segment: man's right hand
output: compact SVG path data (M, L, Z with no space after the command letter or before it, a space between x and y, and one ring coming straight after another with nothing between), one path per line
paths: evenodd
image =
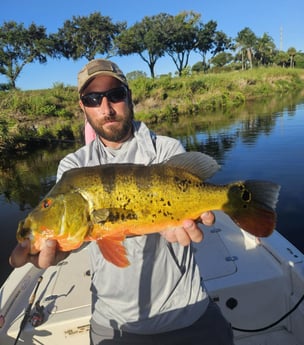
M34 255L30 255L30 241L26 240L21 243L18 243L12 252L9 261L11 266L15 268L20 267L24 265L29 262L36 266L36 267L45 269L50 266L55 265L64 259L69 255L69 252L63 252L57 250L57 244L56 240L49 240L51 239L45 241L42 250L38 254Z

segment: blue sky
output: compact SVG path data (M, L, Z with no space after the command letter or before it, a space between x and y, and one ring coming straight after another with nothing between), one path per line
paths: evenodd
M86 16L98 10L103 16L109 16L113 22L126 21L129 26L142 20L144 16L156 15L162 12L175 15L184 10L188 11L192 10L201 14L201 21L205 23L214 19L218 25L217 29L225 32L228 36L235 38L238 32L248 26L258 37L266 33L272 37L277 47L286 50L290 47L294 47L299 51L304 51L304 35L303 22L304 0L285 1L277 0L260 0L250 1L236 0L232 1L222 0L203 1L199 0L122 0L44 0L7 0L2 2L0 13L0 25L11 20L21 23L26 27L33 22L37 25L44 25L49 33L54 33L62 26L65 20L70 19L74 16ZM54 83L60 82L66 85L76 85L77 73L87 61L83 59L76 62L62 58L58 60L49 59L46 64L33 63L26 66L17 80L17 87L24 89L42 89L52 87ZM149 71L147 66L138 55L121 57L112 58L126 73L137 70L145 71L149 76ZM170 72L174 73L176 69L170 58L162 58L156 62L155 71L157 75ZM192 54L190 58L190 66L200 60L200 55ZM0 75L0 83L8 81Z

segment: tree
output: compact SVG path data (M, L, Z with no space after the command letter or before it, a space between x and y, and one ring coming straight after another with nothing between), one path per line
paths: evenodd
M231 48L231 39L227 37L227 35L221 31L216 31L217 27L217 22L211 20L205 24L201 24L197 35L197 39L196 50L203 58L203 66L207 67L206 57L208 52L211 52L212 58L217 54Z
M213 45L211 52L213 57L217 54L225 51L226 50L233 49L234 47L232 43L232 39L226 35L223 31L216 31L215 33Z
M171 19L170 23L167 23L167 28L168 30L164 30L163 32L165 36L166 46L166 52L172 59L177 69L179 76L181 76L182 72L188 65L190 53L195 50L197 43L197 36L198 28L199 24L200 14L196 13L192 11L186 11L179 13L177 16L169 18Z
M297 52L295 48L294 47L290 47L287 51L288 54L290 59L290 67L293 68L295 67L295 56Z
M296 62L297 68L304 68L304 54L300 51L298 51L295 56L294 59Z
M136 22L134 25L120 33L115 40L116 48L119 55L125 55L138 54L142 59L142 60L148 64L152 79L156 76L154 71L157 60L165 54L165 44L164 33L167 32L169 22L171 22L171 15L165 13L161 13L157 15L149 17L147 16L143 18L141 22Z
M141 78L147 78L147 74L145 72L136 70L131 72L130 72L126 74L126 77L128 81L135 80Z
M48 36L47 36L45 27L41 26L37 26L33 23L26 29L23 24L18 24L13 21L8 22L4 22L3 26L0 29L0 73L6 76L9 81L8 87L16 89L16 80L25 66L35 61L39 61L39 63L45 63L47 60L47 55L52 55L52 46Z
M94 59L97 54L106 54L108 57L114 54L114 39L126 26L125 22L112 23L111 18L106 16L102 16L98 11L87 16L79 16L77 17L73 16L72 20L65 21L63 27L59 29L57 34L51 35L56 45L57 54L75 60L84 57L90 60Z
M202 56L203 60L203 66L207 66L206 61L206 56L208 52L212 49L214 42L214 38L217 26L217 22L213 21L209 21L208 23L204 24L201 23L200 27L198 31L197 38L196 51Z
M231 53L223 52L218 53L218 54L211 58L211 63L216 67L223 67L228 64L232 62L233 61L233 57Z
M193 72L199 73L200 72L205 72L208 68L208 66L204 65L205 64L201 61L196 62L192 67L191 70Z
M236 45L236 49L239 49L241 54L242 68L243 70L246 69L246 60L250 61L249 62L250 68L254 67L253 66L253 62L254 48L256 44L257 39L256 36L250 28L246 27L237 34L237 36L235 40L237 44Z
M275 53L275 45L272 37L271 37L267 34L265 32L261 38L257 38L255 51L255 58L258 62L258 64L265 65L267 65L273 62L274 57Z
M287 52L281 51L277 51L274 57L274 63L280 66L285 67L287 66L289 60L289 56Z

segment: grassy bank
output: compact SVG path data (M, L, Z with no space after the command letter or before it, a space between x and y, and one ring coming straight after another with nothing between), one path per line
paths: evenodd
M178 121L179 117L186 114L194 116L211 113L218 110L224 110L229 112L229 108L239 106L250 100L278 95L285 95L297 90L304 89L304 69L260 68L255 70L229 72L217 74L195 74L181 77L163 76L155 79L145 78L140 78L130 81L136 113L136 118L158 126L165 122ZM66 86L62 84L55 84L52 89L28 91L20 91L0 92L0 150L7 150L24 149L35 145L50 144L63 140L67 141L82 140L83 122L83 116L78 105L78 96L76 87Z

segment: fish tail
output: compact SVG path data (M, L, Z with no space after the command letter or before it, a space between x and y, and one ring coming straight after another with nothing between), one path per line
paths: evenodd
M266 181L248 180L230 184L228 187L228 202L223 207L223 211L229 215L241 228L257 237L265 237L270 235L274 230L276 222L276 214L275 209L279 194L280 186L274 183Z

